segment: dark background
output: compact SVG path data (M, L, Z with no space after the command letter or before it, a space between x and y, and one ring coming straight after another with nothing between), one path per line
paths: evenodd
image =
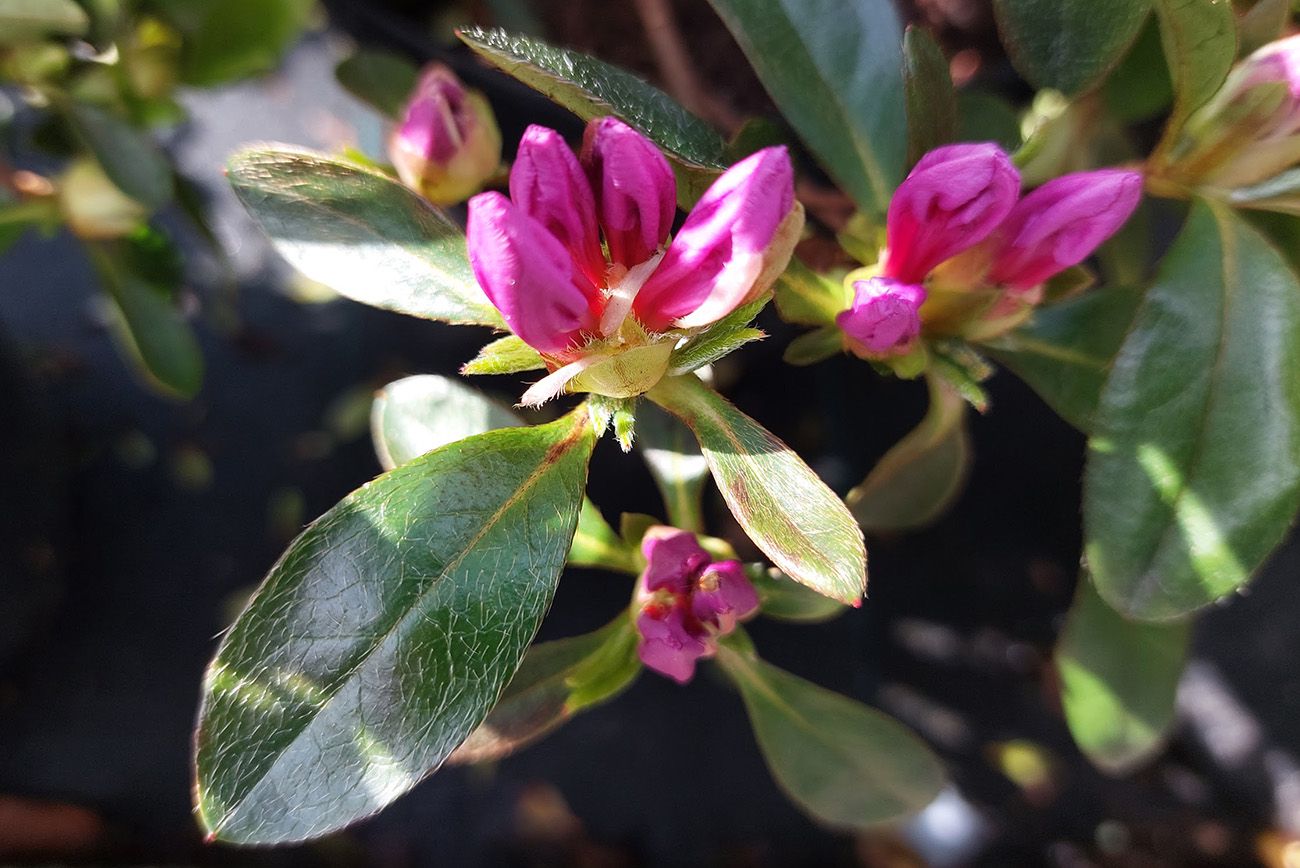
M373 820L313 845L256 852L203 844L190 812L190 734L203 668L242 601L300 526L379 471L363 424L366 395L409 372L454 373L487 336L340 302L299 304L299 281L274 257L224 185L219 165L240 143L272 139L328 149L349 141L378 154L382 123L336 88L331 69L353 39L452 62L494 100L508 144L529 121L578 126L529 92L476 66L465 53L421 35L426 3L329 3L333 28L308 36L274 77L184 97L194 119L167 144L183 170L201 183L238 278L236 288L178 222L168 224L192 253L190 289L208 369L201 395L187 404L158 397L138 382L112 348L91 269L70 237L23 239L0 265L0 861L291 865L662 864L1088 864L1151 865L1283 863L1286 843L1300 828L1300 637L1295 584L1300 548L1291 540L1241 598L1208 613L1197 626L1194 663L1179 694L1183 719L1166 754L1130 778L1105 778L1076 752L1061 718L1049 653L1075 582L1082 439L1008 373L990 381L994 409L971 424L976 458L968 489L948 516L923 533L870 541L872 581L867 605L824 627L802 628L759 622L751 630L766 658L806 677L884 708L920 730L948 759L955 789L916 823L857 839L821 830L788 803L767 776L736 695L708 670L685 689L647 673L621 699L581 716L545 741L491 768L445 769ZM762 323L773 336L725 361L718 384L733 401L796 448L839 492L851 487L924 413L924 388L881 378L851 358L795 370L780 362L791 332L767 312ZM631 3L538 3L551 38L663 80ZM673 6L697 75L725 115L767 112L767 100L706 3ZM929 22L982 81L1018 94L982 4L932 1L906 11ZM627 582L598 572L570 571L542 631L546 639L596 628L627 603ZM620 512L662 511L640 460L602 442L592 470L592 498L615 522ZM1012 782L997 759L1006 743L1030 744L1046 770L1033 784ZM715 533L736 536L719 498L709 495ZM514 380L478 382L509 400L520 391ZM237 323L213 315L232 307Z

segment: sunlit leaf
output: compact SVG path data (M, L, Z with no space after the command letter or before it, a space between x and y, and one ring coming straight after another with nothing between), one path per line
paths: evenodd
M522 425L522 421L513 411L451 378L435 375L416 375L389 383L377 393L371 408L371 430L377 456L384 469L392 469L441 446L487 431Z

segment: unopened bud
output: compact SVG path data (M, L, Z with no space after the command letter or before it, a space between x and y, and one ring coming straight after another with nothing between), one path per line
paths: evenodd
M921 286L884 278L878 277L854 282L855 296L852 307L838 315L837 323L848 339L849 344L855 353L866 358L885 358L906 353L920 334L921 326L919 311L926 298L926 291Z

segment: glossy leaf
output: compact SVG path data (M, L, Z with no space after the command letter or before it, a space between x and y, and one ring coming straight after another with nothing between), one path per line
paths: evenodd
M904 38L904 77L908 130L908 166L914 165L927 152L954 140L957 132L957 110L956 95L947 60L929 32L923 28L909 25Z
M891 0L859 0L848 4L838 0L710 0L784 115L827 171L865 212L884 214L894 189L900 181L907 152L907 126L902 75L902 32Z
M874 709L821 687L724 645L717 659L740 691L765 760L777 783L795 803L824 823L845 830L869 830L879 824L907 816L926 807L940 792L946 780L941 763L922 741L895 720Z
M1300 328L1300 283L1265 239L1227 208L1198 201L1139 309L1131 331L1117 357L1094 418L1084 483L1085 555L1100 594L1123 614L1144 619L1168 619L1188 614L1240 588L1288 530L1300 505Z
M644 459L664 501L668 523L676 527L700 533L705 530L702 502L703 493L709 477L709 467L692 433L683 424L654 406L643 406L638 413L638 427L641 434L638 450Z
M594 439L584 409L548 425L488 432L435 450L376 479L345 498L293 542L226 637L207 673L198 729L196 803L201 824L218 840L250 844L288 843L325 835L384 807L430 773L481 723L514 674L550 602L573 534Z
M762 616L795 623L810 624L823 623L844 613L848 609L845 605L822 595L790 579L778 570L759 564L751 564L746 566L746 572L759 595Z
M389 383L377 393L371 409L371 428L374 445L380 464L388 471L434 449L486 431L522 425L522 420L511 410L451 378L435 375L416 375Z
M1017 68L1031 83L1040 88L1051 88L1072 96L1092 88L1121 59L1136 37L1150 10L1152 0L993 0L1001 35Z
M630 618L625 613L602 629L585 635L532 645L497 705L484 721L448 759L449 764L463 764L499 760L544 737L581 711L614 698L631 684L642 668L636 653L637 635Z
M1186 662L1191 631L1190 623L1156 624L1126 620L1102 600L1085 574L1082 578L1055 653L1055 664L1062 684L1062 701L1067 722L1079 748L1101 769L1116 774L1128 772L1151 757L1162 745L1174 721L1176 689Z
M90 22L86 12L73 0L0 0L0 45L15 45L38 40L47 36L64 37L82 36L89 30Z
M173 193L171 168L163 154L146 134L130 125L127 121L98 107L76 102L67 103L67 116L74 130L99 163L110 180L124 193L152 210L166 203Z
M1160 24L1161 37L1175 93L1174 113L1169 122L1164 143L1170 145L1191 113L1209 100L1223 83L1236 58L1237 50L1235 15L1231 3L1220 0L1154 0L1154 5Z
M679 189L679 203L688 208L727 164L724 141L712 127L677 103L670 96L627 71L584 54L551 45L531 37L507 33L501 30L472 27L457 31L460 39L487 61L585 120L614 114L655 142L675 165L675 170L695 181Z
M1125 288L1108 288L1094 291L1058 304L1038 309L1027 324L983 347L993 359L1023 380L1060 416L1082 432L1087 433L1115 356L1129 331L1142 296L1140 292Z
M335 75L338 82L354 96L368 104L387 118L396 119L400 117L407 101L415 87L419 72L415 66L404 57L386 51L362 48L336 66Z
M461 324L485 324L504 328L504 324L479 287L469 265L463 230L420 197L386 176L354 164L305 151L253 149L235 154L228 166L228 178L246 208L286 260L305 275L358 302L415 316Z
M646 396L681 420L692 430L726 503L746 534L776 565L792 578L840 602L857 605L866 588L866 555L861 531L841 501L791 449L696 378L691 376L664 379Z
M846 503L865 531L900 531L924 526L941 515L961 492L969 470L970 444L966 427L967 401L952 387L935 376L927 379L930 399L928 412L920 424L887 452L862 483L848 494Z

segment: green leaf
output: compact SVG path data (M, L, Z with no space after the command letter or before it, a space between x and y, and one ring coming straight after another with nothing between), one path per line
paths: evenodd
M209 86L273 71L307 26L315 6L315 0L168 0L158 8L184 35L181 74L187 85Z
M27 42L33 42L48 36L59 37L75 37L85 35L89 29L90 21L85 11L73 0L0 0L0 45L17 45Z
M922 741L895 720L873 709L725 646L719 650L718 661L740 691L765 760L779 786L799 806L824 823L845 830L865 830L922 810L938 795L946 781L941 763Z
M908 166L914 165L927 152L954 140L957 132L957 102L948 62L928 30L910 25L906 31L903 44L904 76L908 130Z
M834 326L837 314L848 308L850 300L848 292L841 282L822 275L810 268L796 257L792 257L788 266L775 285L775 301L778 312L783 320L793 323L815 326Z
M461 367L460 373L464 375L489 375L510 374L528 371L545 369L545 362L539 353L517 336L507 335L484 346L474 358Z
M719 134L703 120L690 113L668 95L629 72L579 52L553 46L537 39L493 29L470 27L457 32L462 41L492 64L585 120L614 114L655 142L691 184L679 185L679 203L688 208L726 165L725 143Z
M761 613L766 617L802 624L813 624L826 622L844 613L847 607L804 586L795 582L776 569L760 564L746 565L746 572L759 596Z
M1023 145L1023 139L1018 113L1008 101L999 95L980 90L964 89L957 94L958 118L958 140L965 142L993 141L1009 153L1014 153Z
M642 565L635 549L627 544L610 526L600 511L590 499L584 498L581 508L577 530L574 536L567 562L573 566L617 571L635 575L639 574Z
M1139 309L1132 329L1116 359L1093 421L1084 485L1085 554L1099 592L1110 604L1129 617L1157 620L1184 616L1238 589L1284 536L1300 507L1300 328L1300 282L1264 238L1227 208L1198 201Z
M170 199L173 191L171 169L167 159L148 136L122 119L98 107L76 102L67 102L66 115L76 133L103 168L105 173L121 191L152 210L159 208Z
M926 378L931 404L921 424L889 450L860 485L848 493L846 503L865 531L899 531L922 527L940 516L960 493L968 473L970 460L969 436L966 430L967 402L956 389L937 377Z
M451 378L435 375L416 375L389 383L377 393L371 408L371 429L375 450L381 465L388 471L437 448L487 431L523 425L522 420L511 410Z
M1071 97L1095 86L1109 70L1115 66L1135 39L1150 10L1152 0L993 0L999 30L1017 69L1036 87L1056 89Z
M768 303L772 296L766 295L741 307L673 350L669 363L668 376L681 376L713 363L748 343L766 338L766 334L759 329L746 327Z
M1062 418L1084 433L1088 432L1112 363L1131 326L1142 296L1140 292L1127 288L1107 288L1090 292L1073 299L1036 310L1031 320L1014 331L981 347L995 360L1028 384Z
M353 95L390 119L397 119L401 117L406 103L416 86L419 71L408 59L393 53L374 49L360 48L335 68L335 76L339 83Z
M885 213L892 193L900 181L907 152L907 129L902 72L902 34L893 3L887 0L710 0L784 115L825 168L862 210L878 215Z
M1243 17L1240 24L1240 54L1244 56L1271 42L1281 38L1291 19L1293 0L1258 0Z
M1096 766L1113 774L1124 774L1145 762L1162 746L1174 721L1177 684L1186 662L1191 630L1190 623L1156 624L1128 621L1104 603L1085 575L1080 578L1078 590L1055 653L1055 664L1061 680L1063 706L1068 724L1078 746Z
M482 722L517 669L550 603L576 523L594 437L583 408L549 425L487 432L437 449L376 479L345 498L292 543L226 637L206 675L198 728L196 803L200 822L218 840L247 844L287 843L321 836L378 811L430 773Z
M841 501L791 449L696 378L691 376L663 379L646 397L682 420L692 430L729 509L753 542L788 576L829 597L848 604L858 604L866 586L866 554L861 530Z
M643 406L638 413L638 424L641 437L639 449L664 500L668 523L675 527L700 533L705 530L702 502L704 489L709 477L709 467L692 433L676 419L653 406Z
M794 366L807 366L826 360L844 352L844 335L837 326L826 326L798 336L792 340L783 354L783 360Z
M1160 32L1175 94L1174 111L1168 124L1162 147L1169 146L1192 113L1206 102L1219 90L1234 62L1237 54L1236 22L1232 4L1223 0L1154 0L1154 5L1160 24Z
M102 283L118 314L114 334L128 355L148 381L166 393L183 398L193 398L202 386L204 364L201 349L188 323L177 308L172 295L173 286L161 285L139 269L123 243L106 242L87 245Z
M447 760L454 765L499 760L546 736L581 711L614 698L632 683L642 668L636 653L637 635L631 619L625 612L606 627L585 635L532 645L497 705L484 721Z
M233 156L228 167L228 179L248 211L288 262L308 277L355 301L411 315L459 324L482 324L504 328L504 322L479 288L468 261L463 230L419 196L380 173L309 151L248 149Z
M1162 46L1158 21L1153 16L1143 28L1128 53L1106 80L1102 93L1110 112L1118 119L1126 123L1134 123L1150 119L1165 110L1173 101L1173 86Z

